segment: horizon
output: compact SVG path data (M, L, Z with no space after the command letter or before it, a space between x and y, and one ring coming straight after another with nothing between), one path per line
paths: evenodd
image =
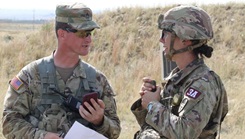
M13 0L9 0L3 4L0 5L0 20L50 20L54 19L55 15L55 8L57 3L68 3L66 2L70 0L53 0L48 2L49 4L47 5L47 0L39 1L27 0L17 1L15 5L13 5ZM232 2L237 3L245 3L245 0L214 0L216 1L210 0L201 1L197 0L186 0L182 2L176 2L177 0L168 1L156 0L149 1L147 0L136 0L132 1L130 0L118 1L115 3L116 0L105 0L108 2L94 0L88 1L82 0L78 0L78 2L82 2L83 3L92 9L93 12L96 13L102 12L106 10L114 10L118 8L127 7L143 7L147 8L161 6L166 6L176 4L194 4L198 6L202 5L213 4L224 4ZM93 4L96 3L98 4Z
M204 0L206 1L200 0L187 0L183 1L175 0L168 1L158 0L150 0L152 1L146 0L118 0L106 0L102 1L98 0L89 0L91 1L83 0L51 0L53 1L47 0L41 0L43 1L35 0L23 0L19 1L13 0L9 0L4 2L4 3L0 5L0 10L3 9L9 9L18 10L22 9L27 10L55 10L56 5L62 3L67 3L80 2L86 5L92 9L93 10L101 11L103 10L120 8L121 7L130 7L139 6L146 7L165 6L175 4L193 4L197 5L210 4L222 4L232 2L245 2L245 0Z

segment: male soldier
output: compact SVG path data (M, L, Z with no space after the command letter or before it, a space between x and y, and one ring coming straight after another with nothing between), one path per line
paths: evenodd
M92 19L92 13L91 9L80 3L75 3L71 5L58 5L56 8L56 25L55 23L56 34L58 41L58 48L49 56L32 62L23 68L11 81L5 98L4 105L3 119L2 123L3 135L8 139L59 139L61 135L66 133L75 121L77 121L86 126L98 132L111 139L115 139L118 138L121 130L120 126L120 122L116 112L116 104L114 98L114 93L104 74L97 70L91 65L80 60L79 56L84 56L89 53L90 45L92 41L91 37L91 33L94 29L100 27ZM71 95L80 100L81 101L84 95L93 92L97 92L99 97L98 100L90 99L91 105L89 103L85 102L84 106L80 104L74 111L68 104L64 105L64 98L52 90L57 90L65 95Z
M178 6L171 9L164 14L159 16L158 25L162 32L160 40L164 47L163 52L166 58L173 61L177 64L176 68L172 70L162 91L161 92L161 87L152 85L152 80L148 77L143 78L143 83L140 92L141 98L134 103L131 108L132 111L136 117L137 121L141 127L141 130L135 134L135 139L157 139L161 138L178 139L214 139L219 134L221 123L228 112L227 95L224 87L218 75L213 71L208 68L203 59L205 55L209 59L212 55L213 48L207 45L207 41L213 37L213 32L209 15L202 9L193 6ZM151 90L156 89L156 91Z

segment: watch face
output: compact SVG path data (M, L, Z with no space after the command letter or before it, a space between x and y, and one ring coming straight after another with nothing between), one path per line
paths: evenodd
M149 103L147 108L148 110L149 111L150 111L153 105L152 103Z

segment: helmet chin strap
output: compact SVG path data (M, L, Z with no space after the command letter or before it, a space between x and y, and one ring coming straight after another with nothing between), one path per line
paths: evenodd
M207 40L202 40L197 44L188 46L184 48L177 50L175 50L175 52L173 54L181 53L187 51L192 51L192 50L201 46L202 46L202 45L207 43Z
M202 40L197 44L188 46L184 48L177 50L174 49L174 43L176 36L175 32L172 32L171 35L170 50L168 54L166 54L166 58L171 61L172 61L173 54L174 55L180 53L182 53L188 51L192 51L192 50L201 46L202 46L202 45L207 43L207 40Z
M175 53L176 50L174 48L174 43L176 36L175 32L173 30L171 33L171 40L170 45L170 49L168 54L166 54L166 58L171 61L172 61L172 58Z

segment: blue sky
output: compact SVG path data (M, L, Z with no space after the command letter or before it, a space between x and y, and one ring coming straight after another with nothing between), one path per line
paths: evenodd
M1 2L0 7L0 19L22 20L32 20L35 16L35 20L44 19L50 19L54 18L55 9L57 4L61 3L74 2L74 0L5 0ZM131 7L138 6L147 7L164 6L174 4L191 4L195 3L195 5L210 4L221 4L229 2L241 2L245 3L245 0L78 0L75 2L79 2L83 3L92 9L93 12L99 12L105 10L111 10L116 9L122 7Z
M245 2L245 0L77 0L77 2L81 2L88 6L93 10L97 10L112 9L124 6L130 7L128 6L141 6L145 7L162 5L163 6L171 4L186 4L195 3L198 5L202 4L219 3L225 3L233 1L234 2ZM3 0L0 5L0 9L43 9L54 10L57 4L62 2L75 1L73 0Z

